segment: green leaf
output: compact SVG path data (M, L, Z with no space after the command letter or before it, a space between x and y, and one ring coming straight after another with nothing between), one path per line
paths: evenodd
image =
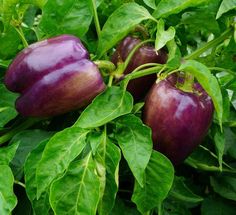
M116 197L116 194L118 190L118 174L119 164L121 157L120 149L108 139L106 150L105 164L106 170L106 180L105 189L102 197L100 201L98 209L99 213L99 215L109 215L114 205Z
M218 158L219 163L219 167L222 171L222 166L223 158L225 147L225 134L219 131L215 131L217 132L214 135L214 141L215 145Z
M0 187L0 214L3 215L9 215L15 207L17 203L17 199L13 191L14 177L9 166L5 165L0 165L0 182L1 180Z
M176 14L182 11L187 8L191 7L195 7L201 4L208 2L210 0L197 0L199 1L193 0L161 0L161 1L157 6L156 10L154 11L153 15L155 18L168 17L169 15Z
M172 188L170 192L170 196L183 202L194 203L198 203L204 200L203 198L193 193L187 186L184 182L184 178L179 177L175 177L174 182Z
M39 28L48 35L52 36L53 35L67 34L71 34L75 35L79 37L83 36L88 30L92 20L93 14L89 1L85 0L49 0L43 8L42 13L42 18L39 25Z
M231 10L236 9L236 0L223 0L221 3L221 4L216 16L216 19L220 18L223 14Z
M13 160L11 161L10 165L12 169L14 175L16 179L20 180L22 178L23 174L23 169L26 158L30 152L40 144L40 142L46 139L48 140L53 134L52 132L48 132L41 130L35 129L37 130L26 130L19 133L13 137L10 143L13 144L19 143L19 147L18 147Z
M36 215L48 214L50 207L49 201L49 197L47 192L43 192L43 193L38 200L37 197L37 192L36 173L36 169L41 158L43 153L43 151L48 141L49 140L44 140L33 150L32 150L27 158L27 159L24 166L25 179L26 191L28 197L31 202L34 213Z
M189 72L195 76L198 81L204 89L212 99L218 118L219 122L219 124L222 128L223 108L223 106L221 90L216 78L211 73L209 69L204 65L194 60L187 60L180 66L179 70L182 71Z
M157 6L157 3L161 2L159 1L161 0L143 0L146 5L155 10Z
M76 127L68 128L62 131L57 133L51 138L46 146L38 165L36 171L37 193L38 199L43 192L44 192L54 179L55 179L67 169L69 165L81 152L84 148L86 144L86 136L89 131Z
M5 86L2 84L0 84L0 128L7 124L10 120L14 119L17 115L17 113L15 109L15 102L17 95L7 90Z
M144 178L145 168L146 168L152 153L152 146L151 131L149 127L145 126L139 118L133 115L128 115L118 118L116 124L115 138L117 139L118 143L122 150L122 152L135 178L142 187L144 184Z
M126 3L128 4L124 4L120 7L110 16L109 17L103 27L99 40L97 52L98 58L102 57L106 51L107 51L111 48L127 35L136 25L145 20L149 19L153 19L153 18L145 8L135 3Z
M74 126L78 126L82 128L91 128L98 127L105 124L122 115L123 115L127 114L131 112L133 107L133 99L130 93L127 92L118 87L109 87L106 91L96 97L90 105L84 110ZM102 106L102 111L101 109Z
M236 208L236 204L233 203L225 200L225 199L217 197L209 197L204 200L201 207L201 215L235 215Z
M165 30L165 24L163 20L161 18L158 22L157 27L156 37L155 44L155 49L158 50L165 46L167 42L168 42L174 39L175 35L175 28L171 26L171 27L168 28L168 30Z
M17 141L16 143L9 146L4 147L0 147L0 165L9 165L9 164L14 157L17 149L19 145L19 144Z
M94 157L95 164L96 170L100 183L100 190L99 194L100 198L101 199L104 193L106 181L106 171L105 162L106 156L107 140L107 135L106 126L101 134L99 142L99 146L98 144L96 150Z
M179 48L176 43L174 39L173 39L169 41L168 41L166 45L168 49L168 58L167 63L168 67L175 69L179 67L181 64L181 53Z
M168 193L171 188L173 182L174 176L174 168L171 163L165 156L160 153L156 151L153 151L149 162L145 172L145 176L144 187L142 188L136 180L134 190L132 197L132 201L137 205L139 211L143 214L160 205L165 198L167 197Z
M91 151L86 157L81 160L76 161L71 163L66 173L60 178L55 181L52 185L50 191L50 202L52 207L55 214L60 214L95 215L99 199L99 194L98 190L100 189L100 183L98 177L95 173L95 163L92 157Z
M188 30L188 38L190 38L194 40L195 36L199 34L199 32L211 32L214 34L218 35L220 34L220 30L219 25L215 18L219 5L219 4L221 0L215 0L213 1L209 1L209 3L205 4L202 5L196 8L192 11L188 11L186 12L182 15L180 24L183 24ZM182 34L184 33L180 32L181 34L179 35L184 35Z
M16 6L18 2L19 4L19 0L3 0L2 3L2 18L4 25L4 31L8 30L10 26L10 23L14 17L18 18L16 16Z
M235 177L228 176L224 175L220 175L218 176L210 177L211 186L213 187L214 191L223 197L230 200L236 201L236 181Z

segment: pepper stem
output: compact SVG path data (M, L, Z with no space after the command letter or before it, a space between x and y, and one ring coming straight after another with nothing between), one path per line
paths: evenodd
M18 33L20 37L25 48L29 46L27 41L24 35L22 28L19 26L20 27L15 27L15 29Z
M116 67L112 62L105 60L97 60L93 62L98 66L99 69L105 69L109 71L109 73L113 73L111 72L115 71Z
M193 75L189 73L185 73L184 82L184 84L183 85L178 87L180 89L186 92L191 92L192 94L193 90L194 77Z
M97 12L96 1L94 0L92 0L92 4L94 17L95 28L96 28L98 39L100 37L101 29L98 16Z

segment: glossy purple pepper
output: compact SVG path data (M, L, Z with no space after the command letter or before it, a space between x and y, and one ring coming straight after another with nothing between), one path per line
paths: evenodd
M141 65L148 63L158 63L163 64L165 63L167 59L167 55L165 51L160 49L157 53L152 45L142 45L141 47L137 49L137 50L132 57L126 69L125 68L124 74L126 74L130 73L135 69ZM156 74L152 74L154 75L150 75L135 79L129 82L127 89L133 96L135 100L139 100L143 98L154 83L156 79ZM112 62L116 65L120 62L124 62L128 56L131 51L141 42L141 40L130 36L128 36L122 40L117 47L117 48L112 57Z
M23 50L18 54L9 67L5 76L5 85L11 91L20 93L21 95L16 102L16 108L20 114L25 116L42 117L52 116L64 113L78 108L90 103L94 97L104 90L105 85L97 67L93 62L89 60L89 54L81 42L80 39L71 35L63 35L41 41L33 44Z
M143 115L144 123L151 127L152 131L152 136L154 148L164 154L176 165L180 163L200 144L207 132L212 121L213 111L213 104L211 99L199 84L195 83L193 88L195 92L191 93L182 91L176 87L177 82L174 78L163 80L153 85L146 98Z

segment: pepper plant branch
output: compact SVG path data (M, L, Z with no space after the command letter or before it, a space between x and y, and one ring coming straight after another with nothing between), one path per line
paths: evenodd
M94 17L95 28L96 28L98 39L100 37L101 29L100 25L97 11L96 2L95 0L90 0L92 1L92 5Z
M19 185L24 188L26 188L25 184L19 181L15 180L14 183Z
M184 57L185 61L186 60L194 59L198 57L203 53L209 49L214 47L219 44L226 39L229 38L230 35L232 35L232 28L230 28L228 29L218 37L208 42L204 45L190 54Z
M131 59L136 51L144 44L149 42L153 42L155 40L151 39L150 39L143 41L137 44L132 50L129 54L124 63L123 71L124 69L124 72L127 67Z
M25 48L29 46L27 41L24 35L22 28L19 26L20 27L15 27L15 29L18 33L20 37Z
M142 77L148 75L157 73L162 69L164 65L160 65L146 69L135 72L129 73L129 74L125 76L125 80L126 79L130 80Z

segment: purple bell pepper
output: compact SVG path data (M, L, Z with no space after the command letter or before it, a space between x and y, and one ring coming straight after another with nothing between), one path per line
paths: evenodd
M193 83L193 92L186 92L176 87L178 79L172 77L161 81L153 85L146 98L143 114L144 123L151 127L152 131L152 136L154 148L164 154L176 165L181 163L201 142L206 135L212 121L213 113L213 104L211 99L201 86L199 83Z
M37 42L24 49L18 54L9 67L5 76L5 86L11 91L16 92L21 94L16 103L16 108L20 114L24 116L41 117L47 117L62 114L89 104L97 95L105 89L105 85L97 67L93 62L89 60L89 54L81 42L79 38L71 35L63 35Z

